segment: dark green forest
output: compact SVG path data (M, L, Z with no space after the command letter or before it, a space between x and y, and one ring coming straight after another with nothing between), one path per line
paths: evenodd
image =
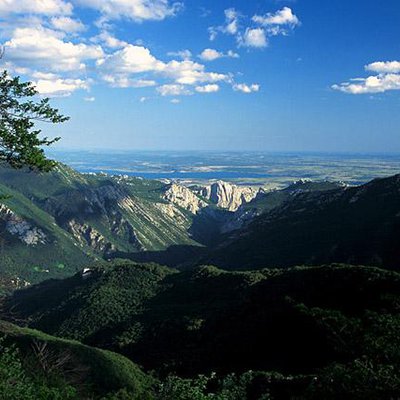
M140 265L123 262L105 267L94 267L89 276L76 275L64 280L52 280L15 293L3 302L3 314L9 321L50 334L43 340L77 340L86 349L101 348L117 352L141 365L145 373L130 364L131 373L151 398L182 399L290 399L294 398L315 399L322 398L389 399L398 396L400 388L399 364L400 358L399 328L400 277L398 273L370 267L343 265L328 265L320 267L300 267L249 272L227 272L214 267L201 267L184 273L155 265ZM140 390L121 380L121 388L126 392L122 398L140 398ZM19 338L25 337L24 328L18 328ZM120 368L110 364L110 369Z

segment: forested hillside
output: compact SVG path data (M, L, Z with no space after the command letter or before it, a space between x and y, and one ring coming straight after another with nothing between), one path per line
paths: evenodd
M52 172L44 173L0 167L0 193L7 197L2 200L0 211L2 268L1 280L10 286L19 287L53 277L69 276L91 261L105 259L115 256L143 251L157 251L164 250L173 245L198 245L189 232L194 216L192 212L168 200L165 195L169 188L165 183L134 178L110 177L102 175L82 175L67 167L60 164Z
M4 316L57 336L80 340L84 343L114 350L123 354L149 370L156 370L161 377L171 373L193 378L200 374L225 376L230 373L242 374L249 370L277 372L285 376L297 377L301 389L287 386L285 390L300 390L305 397L309 390L339 392L346 389L348 375L352 376L351 385L362 393L395 393L400 382L396 369L399 365L399 314L400 276L396 273L368 267L337 265L317 267L298 267L285 270L264 270L253 272L226 272L213 267L202 267L189 272L179 272L154 265L138 265L126 263L118 263L112 266L94 268L90 275L79 275L60 281L48 281L34 287L17 292L4 303ZM384 376L390 372L391 376L388 386L383 385ZM368 375L373 372L375 381L384 386L377 388ZM327 383L312 383L315 376ZM331 375L334 383L328 383Z
M17 170L3 166L0 169L0 194L2 198L0 213L2 272L0 279L2 287L15 288L22 287L54 277L67 277L94 261L123 258L139 261L151 261L174 266L193 264L199 255L207 251L204 246L212 249L225 238L226 232L244 228L256 218L280 207L300 193L319 192L343 187L339 184L326 182L299 182L281 191L264 192L260 191L256 197L254 190L247 193L244 188L220 182L204 190L206 197L202 197L200 187L189 188L179 184L121 176L109 176L102 174L81 174L62 164L57 164L51 172L32 171L27 169Z
M225 236L223 243L210 251L209 255L196 262L213 264L227 269L249 269L271 267L287 267L300 264L319 265L324 263L337 262L370 265L398 269L400 257L400 175L390 177L374 180L364 185L317 192L300 192L269 212L257 217L246 227Z

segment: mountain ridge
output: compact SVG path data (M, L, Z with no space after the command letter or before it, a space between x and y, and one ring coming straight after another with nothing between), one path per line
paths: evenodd
M351 262L355 264L363 264L397 268L400 248L399 238L400 226L400 174L391 177L377 179L357 187L344 187L327 191L298 193L270 211L253 219L247 227L227 234L224 241L206 257L198 262L214 264L226 268L258 268L304 264L312 265L330 262Z
M381 179L356 187L349 187L339 182L301 180L284 189L267 191L242 188L227 183L215 182L206 190L208 198L201 195L202 188L183 186L176 182L155 181L125 176L110 176L103 174L81 174L59 163L54 172L44 174L0 168L0 192L8 197L3 200L0 212L0 227L3 231L2 262L3 271L1 285L12 288L21 287L50 278L68 276L94 261L123 258L146 262L151 261L180 268L190 268L196 265L213 264L229 269L244 268L248 269L318 263L343 262L395 267L396 226L388 220L396 221L399 210L396 205L400 186L398 176L386 179L391 185L378 184L386 181ZM350 240L361 240L363 233L355 219L370 221L369 231L376 230L375 241L386 247L368 256L362 257L361 242L351 251ZM211 187L230 193L231 197L211 197ZM328 245L327 231L337 238ZM369 189L378 185L373 196L369 195ZM241 205L224 200L241 199ZM243 191L251 194L250 198L242 197ZM377 205L374 197L382 199ZM347 244L343 251L342 242ZM320 241L324 236L326 244ZM365 248L375 248L369 244Z

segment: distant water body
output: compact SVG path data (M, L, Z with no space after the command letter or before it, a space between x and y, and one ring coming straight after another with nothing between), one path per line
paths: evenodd
M328 180L343 181L350 184L358 184L366 182L374 178L388 176L400 173L400 155L312 153L274 153L252 152L234 152L132 151L107 152L103 151L68 151L52 150L48 155L83 173L97 173L102 172L113 175L125 175L134 176L150 179L166 179L199 182L219 179L244 184L281 186L302 178L317 180Z

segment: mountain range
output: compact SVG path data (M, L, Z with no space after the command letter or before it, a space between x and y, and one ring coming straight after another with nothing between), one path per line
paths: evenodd
M92 263L118 258L129 259L140 262L154 262L182 269L204 264L210 264L229 269L250 269L279 266L312 265L335 262L381 266L395 268L399 254L399 176L375 180L359 187L350 187L340 182L315 182L301 180L282 190L266 190L237 186L219 180L205 187L183 185L176 182L149 180L125 176L110 176L103 174L81 174L60 163L52 173L43 173L5 168L0 169L0 193L3 197L0 213L2 268L1 278L3 287L22 287L53 277L65 277Z
M400 175L375 180L360 186L349 186L341 182L301 180L281 190L254 189L217 181L203 187L172 182L99 174L81 174L59 163L54 172L45 173L0 168L1 283L4 294L0 299L0 394L22 393L13 382L16 375L26 396L29 391L31 399L172 400L200 400L393 399L400 395L399 310L400 289L399 264Z

